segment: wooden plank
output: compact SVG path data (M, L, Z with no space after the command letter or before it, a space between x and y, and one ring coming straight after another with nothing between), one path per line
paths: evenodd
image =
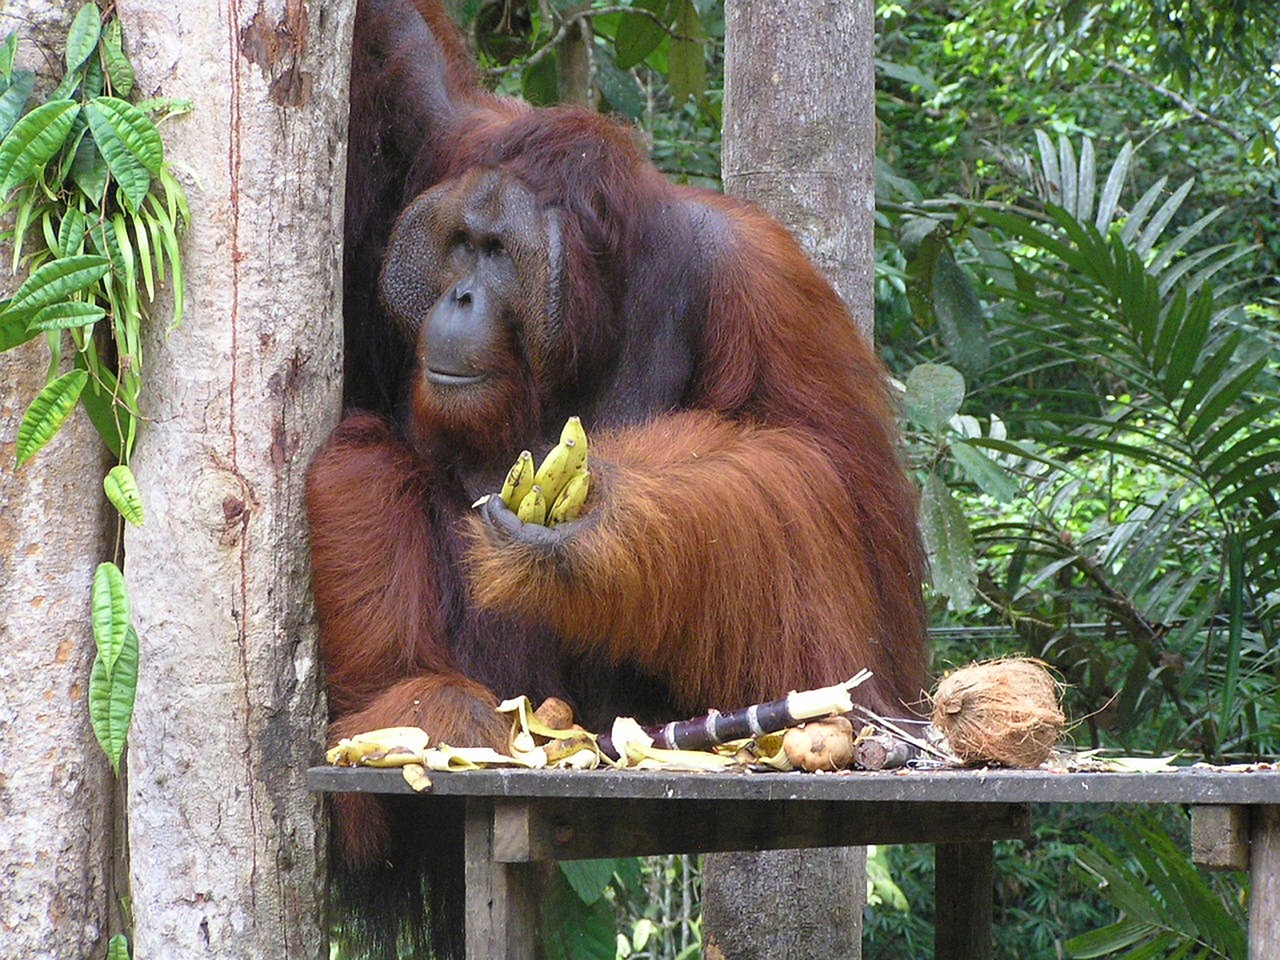
M935 879L936 901L935 924L935 960L993 960L992 925L993 911L994 856L992 843L948 843L935 846Z
M676 773L649 771L537 771L506 769L431 774L433 793L464 796L543 797L589 797L770 800L797 799L854 801L963 802L1021 803L1025 802L1247 804L1280 804L1280 770L1243 772L1198 767L1163 773L1054 773L1046 771L971 770L872 772L859 771L831 774ZM412 793L398 770L318 767L308 772L312 790Z
M1251 878L1249 920L1249 960L1273 960L1280 955L1280 805L1255 806L1250 812L1251 859Z
M498 803L499 843L495 844L495 856L507 862L637 856L672 852L697 853L856 846L872 843L926 843L1023 838L1029 834L1030 807L1019 804L954 804L885 802L784 801L680 800L569 798Z
M1193 862L1207 870L1246 870L1249 865L1249 807L1241 805L1193 805L1192 812L1191 845Z
M533 960L539 953L536 864L499 862L494 858L495 836L494 800L486 798L470 798L467 803L465 826L465 943L467 960Z

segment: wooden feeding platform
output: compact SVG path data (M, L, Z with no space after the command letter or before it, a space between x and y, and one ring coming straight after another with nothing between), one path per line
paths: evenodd
M936 845L936 960L989 960L992 956L993 841L1029 836L1033 803L1190 804L1193 812L1193 854L1207 868L1251 870L1249 960L1280 958L1280 770L1193 767L1155 773L1063 773L1044 770L901 770L892 772L788 773L691 773L615 770L574 771L499 769L430 774L431 790L420 794L425 822L434 797L466 797L466 951L474 960L524 960L535 955L538 883L534 862L551 860L925 842ZM315 767L308 774L313 791L414 794L398 769Z

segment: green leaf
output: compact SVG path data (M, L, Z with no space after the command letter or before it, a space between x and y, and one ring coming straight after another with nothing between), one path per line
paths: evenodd
M1148 938L1159 930L1154 925L1143 921L1133 920L1122 920L1106 927L1071 938L1064 944L1068 954L1074 960L1091 960L1107 956Z
M11 81L18 43L18 36L16 31L11 31L0 45L0 76L6 83Z
M559 95L558 69L555 55L551 54L539 62L526 68L522 74L521 97L535 106L548 106L557 102Z
M1079 170L1077 178L1077 201L1074 215L1077 220L1084 222L1089 220L1093 213L1093 206L1096 189L1096 162L1094 145L1091 138L1086 137L1083 142L1079 160Z
M1168 176L1158 179L1142 196L1129 212L1120 231L1120 239L1126 247L1131 246L1141 227L1144 219L1161 194L1168 181Z
M139 527L144 524L144 511L139 489L130 468L123 463L112 468L104 479L104 490L109 500L129 523Z
M109 450L116 459L123 459L127 453L123 439L132 434L134 417L124 405L113 402L113 393L116 388L116 377L99 362L90 340L90 349L76 354L76 367L86 371L91 363L95 366L94 372L81 396L81 402L95 428Z
M954 365L970 376L980 373L990 365L990 346L986 334L983 308L971 275L957 264L949 248L945 246L939 251L932 273L932 304L943 342Z
M85 105L92 135L113 176L119 185L131 212L136 212L149 191L151 174L158 172L163 162L163 144L153 122L133 105L114 97L100 96Z
M20 424L17 437L17 463L19 468L51 440L70 414L88 378L84 371L73 370L51 382L34 399L24 415Z
M957 414L964 399L966 390L964 376L949 365L926 363L915 366L908 374L905 385L906 390L903 402L904 411L911 420L930 432L937 433Z
M682 105L689 96L699 100L706 91L706 68L702 26L694 0L678 0L674 29L677 36L672 37L668 61L668 76L670 92L677 106Z
M98 254L108 260L112 274L121 281L127 284L133 272L133 266L126 253L121 247L113 224L104 218L99 218L89 231L90 244Z
M592 905L601 897L611 881L616 867L616 861L612 858L603 859L560 861L558 866L583 904Z
M932 96L938 89L936 80L915 65L898 63L882 59L876 58L874 62L876 70L888 77L908 85L919 87L926 96Z
M105 316L105 310L96 304L78 301L66 301L48 305L37 312L29 322L30 328L35 331L44 331L82 327L94 324Z
M948 597L953 608L959 610L971 606L976 582L976 569L972 535L962 507L951 494L941 477L931 472L924 485L921 507L922 535L929 555L934 589L938 594Z
M96 205L102 204L110 175L110 170L95 141L91 136L84 136L77 145L70 168L70 176L83 193Z
M94 576L91 596L92 628L98 655L103 661L108 674L112 671L125 641L126 634L131 624L131 604L123 573L114 563L105 562L98 565Z
M59 225L57 240L58 249L61 256L69 256L78 254L83 244L86 230L86 219L83 213L74 206L66 210Z
M122 28L118 19L113 18L104 27L102 39L102 48L107 77L114 95L124 98L131 92L135 82L135 74L131 63L123 51L122 36Z
M0 197L4 196L15 186L24 181L56 154L63 145L81 107L73 100L54 100L37 107L18 121L0 144Z
M81 66L94 53L101 31L101 14L96 4L90 2L81 7L73 21L68 34L65 53L66 70L70 72Z
M1132 143L1126 141L1110 171L1102 191L1094 224L1099 233L1105 235L1110 227L1127 177L1128 171L1134 152Z
M28 322L31 316L31 311L10 311L7 307L0 311L0 353L27 342L36 336L40 332L29 327Z
M33 311L62 300L87 288L105 276L110 265L104 257L91 255L77 255L57 259L44 264L27 278L11 300L10 309Z
M1046 200L1051 203L1062 206L1063 202L1062 180L1058 158L1058 153L1053 144L1052 140L1045 131L1037 129L1035 133L1040 156L1046 191Z
M106 960L129 960L128 947L128 941L124 934L116 934L109 940Z
M640 120L644 114L645 102L643 93L634 77L629 73L618 68L609 55L607 49L600 49L597 58L597 82L601 92L614 110L634 121Z
M1018 489L1017 485L1005 470L981 451L962 439L951 444L952 454L965 473L983 492L1002 502L1009 502L1016 496Z
M1271 363L1271 357L1263 356L1234 373L1227 381L1211 390L1202 404L1194 413L1194 420L1187 431L1187 439L1193 442L1217 422L1227 409L1251 388L1261 372Z
M35 76L31 71L17 71L0 96L0 139L9 133L18 120L34 88Z
M1134 247L1139 256L1145 258L1154 246L1165 227L1176 213L1194 185L1194 178L1189 178L1166 200L1144 228Z
M541 926L544 960L616 960L616 922L613 905L607 898L600 897L591 905L583 904L568 882L563 872L558 870L552 874L552 880L542 899Z
M1078 170L1076 158L1070 141L1065 134L1059 134L1059 170L1062 187L1062 199L1057 204L1075 218L1079 200L1077 178Z
M91 724L99 743L110 760L115 771L119 773L119 761L125 746L133 712L139 665L139 638L134 628L130 625L113 667L108 668L101 654L95 657L91 670L88 701Z
M670 0L640 0L631 6L654 13L654 17L637 14L624 13L620 19L614 42L617 66L623 70L629 69L644 60L668 36L663 26L670 23Z

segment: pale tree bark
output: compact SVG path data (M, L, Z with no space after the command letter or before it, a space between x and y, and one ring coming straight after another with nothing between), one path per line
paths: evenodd
M874 60L874 6L871 0L726 0L725 80L722 164L725 191L757 202L792 230L839 292L862 329L870 337L873 321L875 92Z
M873 326L874 103L874 7L871 0L726 0L725 82L722 166L725 191L754 201L790 228L840 293L863 332L870 338ZM861 956L862 909L866 891L864 847L707 856L703 877L704 938L708 960L739 960ZM783 923L759 924L760 916L786 918Z
M192 223L184 244L188 288L184 323L172 332L153 330L147 343L142 407L147 416L133 460L148 520L125 538L142 660L129 751L129 832L136 959L217 957L283 960L329 957L323 910L326 850L319 798L307 792L304 771L321 757L324 721L302 495L306 464L340 413L341 359L340 275L348 67L353 4L339 0L227 0L223 3L121 0L118 7L139 79L140 95L191 99L192 113L163 125L167 155L189 193Z
M89 614L90 589L96 564L108 557L112 519L101 487L108 453L85 415L78 410L51 444L20 470L15 467L15 438L24 409L45 384L50 357L42 338L0 355L0 956L39 959L103 956L107 939L113 786L111 769L91 730L86 703L89 672L94 653ZM15 30L19 37L19 67L37 71L37 89L46 92L61 78L63 38L79 2L10 0L0 7L0 38ZM7 242L0 247L0 259L7 265L13 249ZM0 283L7 295L17 281L6 276Z

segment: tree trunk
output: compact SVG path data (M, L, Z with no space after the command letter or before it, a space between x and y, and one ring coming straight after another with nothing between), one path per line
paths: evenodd
M584 17L571 27L556 48L560 101L590 107L594 106L592 51L593 36L591 20ZM561 17L568 18L590 8L590 4L576 4L568 7L561 4L559 11Z
M753 200L790 228L837 289L864 332L871 337L873 322L875 91L874 61L874 7L871 0L727 0L722 168L725 192Z
M136 958L212 957L296 960L330 955L323 915L326 849L319 799L306 791L305 769L321 757L324 723L302 492L307 461L341 413L341 253L351 3L328 0L175 4L170 0L122 0L119 10L143 95L192 99L194 111L161 127L167 154L189 194L192 222L184 244L187 279L186 315L179 329L150 333L142 408L147 416L133 460L148 520L126 538L141 663L129 757L129 831Z
M112 515L101 488L108 453L82 410L77 410L50 445L18 471L15 467L15 438L24 410L45 384L50 356L41 337L0 356L0 917L0 956L38 960L103 956L108 935L108 865L111 844L113 783L109 763L98 746L89 723L86 696L94 646L90 624L90 590L96 564L107 558ZM47 92L60 78L62 42L78 4L43 0L10 0L0 8L0 38L15 29L19 36L19 67L37 71L40 89ZM6 278L0 285L7 292L17 285ZM0 245L6 264L13 247Z
M790 228L840 293L863 332L870 338L873 327L874 99L874 7L871 0L726 0L725 82L722 169L726 192L752 200ZM864 848L707 856L703 879L704 935L708 960L734 960L824 957L858 958L861 954L862 909L866 889ZM761 915L787 919L764 926L751 920Z

